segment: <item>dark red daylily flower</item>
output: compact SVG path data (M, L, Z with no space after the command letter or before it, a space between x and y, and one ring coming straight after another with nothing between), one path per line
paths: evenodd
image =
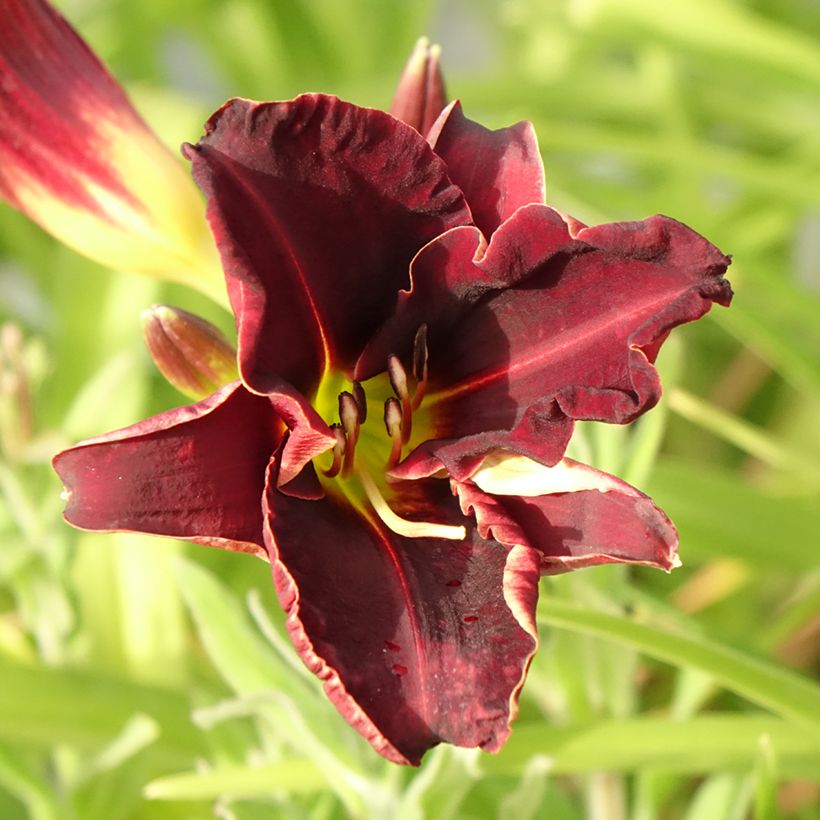
M491 132L465 118L457 104L444 110L425 140L415 128L384 112L365 109L319 93L280 103L229 102L210 119L200 144L184 149L208 201L208 217L220 251L237 323L240 379L203 401L79 445L54 459L68 492L67 521L81 528L155 533L257 554L269 560L292 640L343 716L391 761L417 764L426 750L441 741L495 751L504 743L537 638L534 617L539 575L616 560L671 569L677 563L675 529L646 496L616 478L563 458L575 418L627 423L655 404L661 390L652 362L670 330L732 297L723 274L730 260L692 230L666 217L589 228L545 205L542 165L529 124Z

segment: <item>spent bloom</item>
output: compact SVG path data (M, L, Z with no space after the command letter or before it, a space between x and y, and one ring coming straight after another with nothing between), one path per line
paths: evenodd
M530 123L492 131L468 119L457 102L431 114L431 101L444 94L435 54L423 43L411 59L390 114L314 93L271 104L232 99L209 119L202 140L183 149L203 193L237 325L239 378L201 401L79 444L53 461L67 489L66 519L79 528L154 533L258 555L269 562L292 642L342 715L388 760L417 765L426 750L441 742L498 750L507 738L530 660L538 647L535 618L539 576L611 561L671 568L677 564L677 536L671 523L649 498L620 479L564 457L575 419L628 423L656 404L661 390L653 362L668 332L732 298L723 274L730 260L694 231L666 217L588 227L546 205L542 163Z

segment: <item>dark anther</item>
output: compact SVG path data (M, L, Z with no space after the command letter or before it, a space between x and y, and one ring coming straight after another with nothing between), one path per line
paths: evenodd
M387 371L392 388L401 403L402 417L402 443L408 443L412 428L412 409L407 380L407 375L403 365L397 356L391 354L387 360Z
M358 439L360 426L358 405L353 395L346 391L339 393L339 415L346 439L346 447L344 455L342 470L342 476L346 478L352 471L355 449Z
M414 411L420 406L426 390L428 378L428 359L427 336L427 324L422 324L419 328L414 339L413 362L413 374L416 380L416 389L413 396L411 406Z
M344 432L340 424L333 424L329 425L335 436L336 442L332 451L333 461L331 465L324 473L327 477L332 478L339 474L342 467L344 454L346 449L346 440Z
M384 420L387 433L392 442L391 453L388 460L388 468L395 466L401 458L402 438L402 412L401 405L398 399L394 397L390 397L385 401L384 410Z
M352 387L352 393L358 407L359 412L359 416L358 416L360 424L364 424L367 416L367 410L366 395L364 389L359 381L354 381Z

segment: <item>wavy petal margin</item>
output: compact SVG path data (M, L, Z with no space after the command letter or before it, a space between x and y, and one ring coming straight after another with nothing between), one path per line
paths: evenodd
M133 108L119 85L62 16L44 0L2 0L0 35L0 195L70 247L103 264L116 269L136 270L196 287L224 301L224 283L208 233L201 198L177 158L163 146Z
M307 501L278 493L273 469L266 494L266 536L276 586L292 640L307 666L324 682L325 691L345 719L381 754L395 763L418 765L425 751L441 742L496 751L504 744L517 709L517 698L537 643L534 618L539 572L539 554L528 546L507 547L480 537L473 526L463 542L430 538L404 538L386 529L372 511L356 508L330 495L320 501ZM404 516L449 523L465 523L445 481L416 482L398 510Z
M369 344L356 370L364 375L388 347L400 354L411 329L426 322L430 380L420 414L432 440L423 444L423 451L434 458L441 442L441 460L457 479L467 478L481 449L504 447L547 464L555 464L557 447L570 428L560 420L585 419L629 423L656 403L661 389L653 361L672 328L703 316L715 302L728 306L733 292L723 276L730 259L692 230L666 216L586 228L546 206L530 205L519 209L495 234L485 250L476 229L460 228L447 232L424 248L413 261L411 289L399 295L396 312ZM552 428L558 435L543 437Z
M497 454L487 460L469 482L452 482L465 514L472 512L476 517L479 533L508 545L525 544L541 553L542 574L555 574L606 563L626 563L650 566L669 571L681 564L677 555L678 535L668 517L644 494L616 477L569 459L564 459L553 467L546 467L523 457Z
M449 181L443 161L434 154L418 132L384 112L359 107L327 95L306 94L287 102L260 104L238 99L227 102L206 124L206 134L196 147L185 146L186 156L192 161L194 177L208 198L208 215L226 271L229 293L238 324L240 373L251 389L274 372L308 396L314 392L322 375L330 369L350 370L369 337L391 311L398 290L409 283L409 263L420 248L445 229L472 221L461 192Z
M250 393L237 381L200 403L166 412L135 425L81 443L56 455L52 464L66 486L67 504L64 516L69 523L81 529L100 531L132 531L180 538L216 547L251 553L267 559L262 530L262 501L267 464L283 438L284 425L268 400Z

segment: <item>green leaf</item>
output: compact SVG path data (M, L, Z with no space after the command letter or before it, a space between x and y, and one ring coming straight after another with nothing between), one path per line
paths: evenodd
M225 795L234 798L248 798L269 795L278 791L297 794L319 792L329 789L326 780L312 761L300 758L291 758L278 763L249 767L227 767L201 772L185 772L156 779L147 784L143 794L149 800L213 800Z
M441 746L431 751L425 760L423 770L415 776L404 793L395 815L396 820L452 820L459 817L462 804L466 796L478 780L480 773L476 765L477 757L480 753L477 749L463 749Z
M253 629L247 616L231 593L208 571L193 561L179 558L174 563L176 578L195 622L201 640L210 658L226 682L239 694L275 690L292 691L294 677L286 666Z
M354 814L359 802L362 782L356 752L361 746L352 745L349 735L338 732L341 721L323 695L317 683L313 685L295 672L260 636L235 597L209 572L194 562L180 559L176 563L177 577L205 648L221 675L240 696L241 706L250 714L262 718L269 735L313 760L329 775L335 791Z
M809 680L771 662L744 654L737 650L702 638L678 634L641 623L631 618L597 612L545 596L539 601L538 620L540 624L598 636L636 649L652 657L679 667L698 669L711 675L722 685L755 703L809 728L820 737L820 686Z
M115 738L135 713L143 713L153 719L161 730L160 740L151 748L170 765L181 766L203 752L201 736L189 720L188 699L180 693L105 677L99 674L76 670L25 666L0 657L0 676L4 694L0 701L0 739L32 748L47 750L60 743L70 744L84 750L95 751Z
M758 752L755 769L754 815L754 820L780 820L781 816L777 806L777 796L779 769L777 752L770 736L765 734L760 737L758 744Z
M761 429L683 390L677 389L667 394L667 405L681 416L711 432L719 437L774 468L791 471L816 485L820 485L820 463L793 450Z
M0 784L22 801L27 808L29 820L58 820L62 815L57 799L43 778L38 775L19 752L11 747L0 746Z
M684 820L702 820L702 818L715 818L715 820L742 820L747 814L751 799L751 792L748 786L748 778L742 778L736 775L720 774L710 777L700 786L692 799Z
M817 567L817 534L820 530L820 509L814 500L802 497L772 496L747 484L735 475L712 465L707 470L701 463L667 459L658 462L645 489L669 515L679 528L681 539L681 552L684 563L689 557L702 561L729 556L757 566L768 572L783 571L805 572Z
M720 324L751 348L775 369L798 390L820 401L820 324L816 321L820 308L820 297L786 278L763 274L753 268L743 272L741 295L726 314L721 316Z
M792 777L820 780L820 739L811 731L775 718L755 715L721 715L715 714L682 721L647 718L609 720L564 726L530 722L516 725L507 746L497 757L481 756L478 766L487 775L521 775L535 755L545 756L549 762L549 771L554 774L573 774L605 771L629 773L646 769L672 771L694 775L722 771L748 771L754 766L760 737L767 734L777 749L781 768Z

